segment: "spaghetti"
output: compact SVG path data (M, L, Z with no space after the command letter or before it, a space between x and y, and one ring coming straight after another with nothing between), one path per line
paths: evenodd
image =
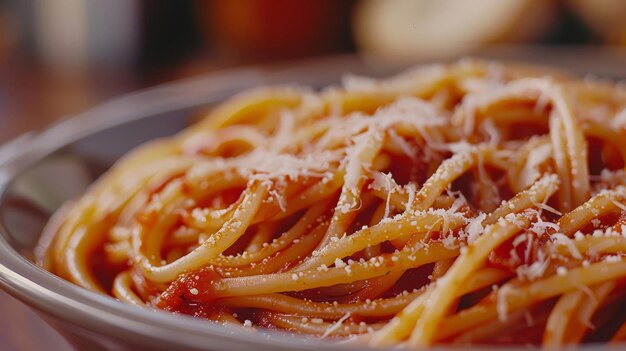
M618 342L626 338L624 313L626 274L626 92L607 82L582 81L561 72L465 60L455 64L419 68L387 80L348 77L342 87L315 92L300 88L271 88L242 93L214 109L207 118L175 136L142 145L116 164L81 197L60 209L46 228L38 254L41 266L74 283L131 304L196 316L225 324L277 329L324 338L342 338L373 346L453 344L540 344L550 347L598 341Z

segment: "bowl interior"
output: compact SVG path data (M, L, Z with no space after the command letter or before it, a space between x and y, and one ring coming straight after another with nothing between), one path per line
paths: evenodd
M103 130L64 146L39 160L17 174L9 183L0 201L0 219L5 229L2 234L13 247L26 257L32 258L33 250L46 223L54 211L66 201L79 197L95 179L105 171L118 159L131 149L149 140L174 134L189 124L194 113L193 109L183 109L179 111L156 115L136 120L108 129Z

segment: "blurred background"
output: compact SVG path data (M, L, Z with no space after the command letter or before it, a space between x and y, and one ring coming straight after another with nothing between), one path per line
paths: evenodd
M0 0L0 144L28 130L39 129L61 117L77 113L113 96L165 82L238 66L268 64L332 55L357 54L370 58L393 62L410 63L456 58L469 55L543 62L623 78L626 74L626 1L620 0L387 0L205 0L150 1L128 0ZM33 315L4 295L0 295L0 310L11 312L12 318L0 317L0 350L34 350L43 345L59 350L63 341L44 341L56 336ZM24 324L39 326L25 333Z
M614 63L619 47L626 46L626 0L473 0L390 0L298 0L205 0L152 1L122 0L93 1L87 0L0 0L0 142L27 130L41 128L61 116L77 113L104 99L129 91L167 81L236 66L276 62L326 55L355 53L392 60L415 62L479 53L517 57L538 56L548 62L555 47L587 46L586 57L592 59L600 55L612 55ZM561 64L561 58L554 58L556 64ZM537 45L550 51L536 50Z

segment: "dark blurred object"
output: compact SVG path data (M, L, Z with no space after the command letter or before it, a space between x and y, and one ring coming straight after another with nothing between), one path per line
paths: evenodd
M199 1L201 27L208 43L220 58L228 58L246 62L288 59L346 51L352 48L350 29L350 12L354 1L318 0L242 0L238 1L226 0L214 0L212 1Z
M558 16L547 31L542 39L537 43L546 44L550 46L557 45L591 44L600 42L599 36L593 33L584 23L577 14L573 11L571 7L562 2L558 2Z
M605 44L626 46L626 1L622 0L596 0L592 1L586 0L568 0L567 2L570 6L586 25L600 37Z
M179 65L195 55L199 55L203 45L201 36L199 32L200 24L197 20L194 3L190 1L182 1L156 0L142 2L143 6L141 14L142 28L142 34L141 51L138 70L143 75L154 75L165 69Z

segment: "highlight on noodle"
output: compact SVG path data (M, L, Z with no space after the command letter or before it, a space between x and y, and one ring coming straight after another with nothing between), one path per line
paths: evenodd
M254 329L269 328L326 339L342 339L365 345L419 347L438 344L535 344L549 347L588 342L618 342L626 339L626 224L626 91L611 83L581 79L553 70L468 60L452 64L420 67L385 80L346 76L343 85L316 92L307 88L273 87L244 92L219 105L200 122L174 136L144 144L119 161L80 198L63 206L48 224L37 252L39 263L48 270L84 288L113 296L125 302Z

